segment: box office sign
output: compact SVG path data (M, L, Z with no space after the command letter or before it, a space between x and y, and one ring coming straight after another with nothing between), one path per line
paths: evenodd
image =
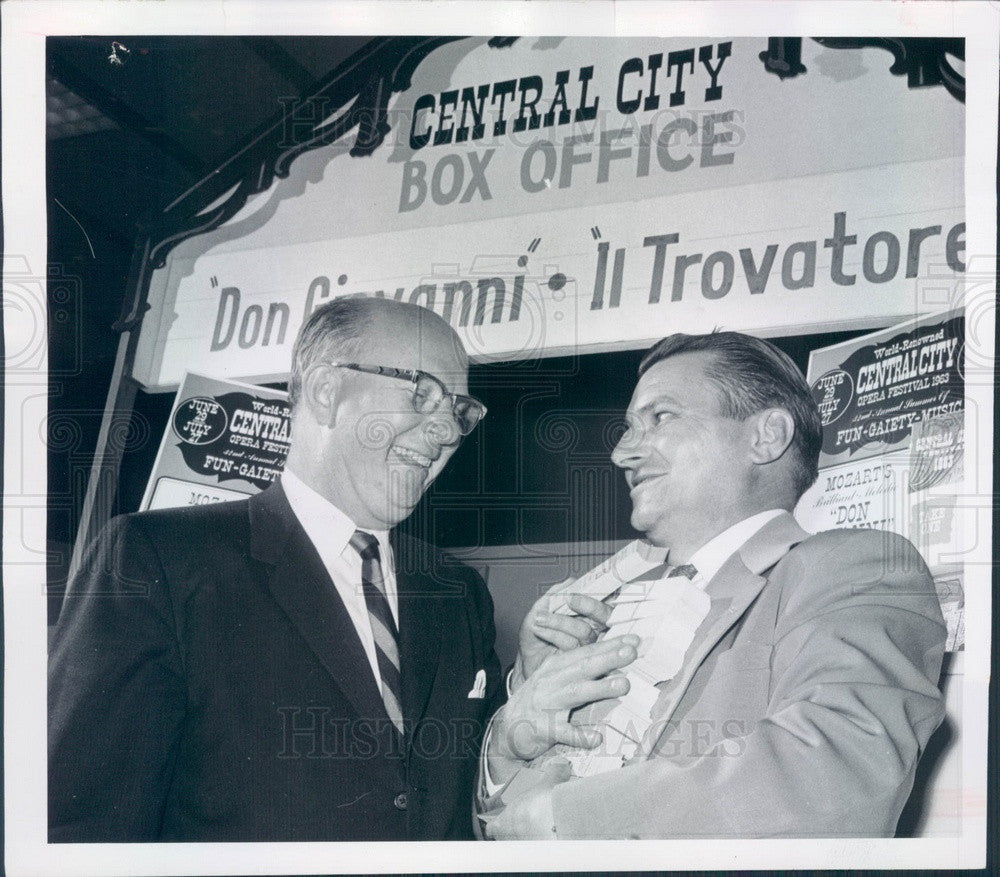
M915 311L922 281L934 273L952 281L964 271L963 106L940 89L901 89L875 49L835 50L804 42L807 74L784 82L765 71L759 57L767 42L759 39L525 39L499 50L476 38L435 49L415 70L411 88L392 99L389 138L369 158L351 158L340 141L297 157L289 172L219 229L181 242L152 275L134 374L150 390L174 388L186 367L244 380L265 381L286 376L296 330L313 308L340 294L367 294L421 304L451 322L474 358L487 362L644 346L672 331L705 331L719 325L764 335L885 325ZM833 63L853 65L851 78L825 74Z
M241 499L267 487L281 472L288 452L290 424L289 407L284 392L188 373L182 381L141 506L143 510Z

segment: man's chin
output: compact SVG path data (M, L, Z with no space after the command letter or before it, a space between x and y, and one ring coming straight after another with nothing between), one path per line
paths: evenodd
M645 533L655 524L655 519L648 509L641 508L633 508L630 520L631 526L638 531Z
M394 497L389 509L389 514L394 520L394 525L401 522L410 516L419 503L423 495L423 490L412 493Z
M662 522L658 516L643 510L634 510L630 519L631 527L642 534L644 538L652 544L661 547L669 547L662 534Z
M412 500L412 505L417 505L430 481L427 470L420 467L409 466L392 470L389 481L391 489L399 498L400 504L405 504Z
M416 507L417 503L408 504L399 501L395 501L390 504L384 505L378 516L378 529L389 530L401 523L409 517Z

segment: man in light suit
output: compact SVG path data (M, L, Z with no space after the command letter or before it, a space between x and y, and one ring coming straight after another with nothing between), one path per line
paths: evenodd
M512 695L493 721L477 799L484 833L491 838L590 838L891 836L912 785L917 759L944 714L937 685L946 633L932 580L912 544L893 534L862 530L806 534L790 513L816 476L822 427L808 387L792 361L767 342L737 333L721 332L701 336L671 335L645 356L628 412L629 428L611 455L631 487L632 525L669 552L664 566L602 601L575 596L576 617L549 613L544 598L525 622ZM557 691L573 662L595 662L587 623L644 633L636 661L592 691L599 703L568 718ZM667 629L683 660L658 674L650 656L665 644L649 633ZM618 696L618 712L609 712L601 698Z
M453 329L427 309L383 300L349 297L322 306L306 320L295 345L289 392L293 408L290 452L281 481L246 501L127 515L115 519L93 545L66 596L50 657L49 791L50 841L277 841L459 839L472 837L472 793L482 727L502 696L490 596L478 575L425 544L393 533L486 410L467 394L467 358Z

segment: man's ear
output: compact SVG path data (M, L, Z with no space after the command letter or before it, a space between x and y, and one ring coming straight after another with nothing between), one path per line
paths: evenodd
M752 463L764 464L776 461L783 455L793 440L795 429L794 420L789 412L781 408L770 408L753 415L751 427L751 446L750 451Z
M324 426L331 427L335 424L341 396L340 390L343 378L343 371L326 364L318 364L309 369L302 378L302 400L316 422Z

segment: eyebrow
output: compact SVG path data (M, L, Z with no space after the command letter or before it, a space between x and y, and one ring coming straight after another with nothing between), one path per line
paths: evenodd
M647 413L660 404L666 403L680 408L683 407L679 401L668 395L663 395L655 397L638 408L635 413Z

